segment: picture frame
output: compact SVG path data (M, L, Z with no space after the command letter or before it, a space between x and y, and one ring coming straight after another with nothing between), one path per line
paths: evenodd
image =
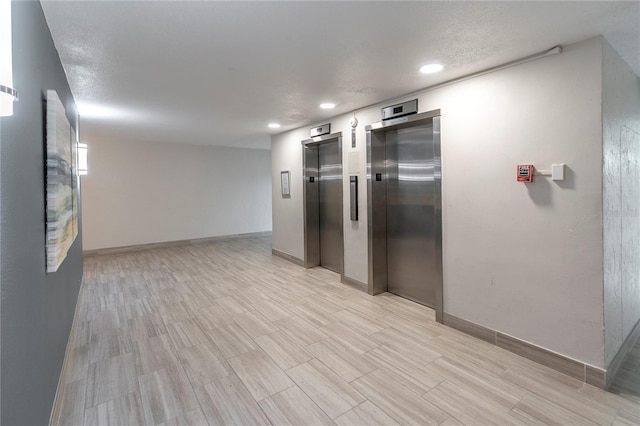
M46 161L45 165L46 171L46 273L56 272L65 259L78 233L77 218L77 208L78 198L73 195L77 190L77 182L72 182L76 177L76 171L74 167L74 143L77 136L66 115L66 110L55 90L46 90Z
M290 172L288 171L282 171L281 174L281 193L283 198L290 198L291 195L290 190Z
M77 165L78 159L78 152L77 148L78 144L78 139L77 134L72 125L71 128L71 162L72 172L71 177L72 199L73 208L72 213L72 218L73 232L72 239L75 241L79 231L78 214L79 193L78 178L78 169Z

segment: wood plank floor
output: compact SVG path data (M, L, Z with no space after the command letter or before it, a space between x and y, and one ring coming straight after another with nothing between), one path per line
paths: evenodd
M640 424L640 400L620 389L620 394L608 393L434 322L434 311L390 294L373 297L340 283L338 275L320 268L307 270L271 255L270 237L256 237L85 258L85 283L81 296L75 343L70 351L60 423L64 425L220 425L286 424L391 425L580 424L623 425Z

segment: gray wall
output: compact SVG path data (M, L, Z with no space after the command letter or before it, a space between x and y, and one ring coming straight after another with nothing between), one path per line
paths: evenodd
M2 118L1 135L1 241L0 277L1 281L1 424L6 425L46 425L49 420L82 278L82 239L80 234L74 243L66 259L56 273L45 274L45 184L44 153L45 149L44 128L43 92L48 89L56 90L68 112L70 122L77 128L77 116L73 99L57 52L54 45L39 2L13 2L13 65L14 83L20 94L20 100L14 106L14 116Z

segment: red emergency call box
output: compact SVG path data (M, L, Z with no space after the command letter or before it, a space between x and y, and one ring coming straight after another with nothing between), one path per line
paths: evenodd
M532 165L517 165L517 181L520 182L533 182L534 180L534 166Z

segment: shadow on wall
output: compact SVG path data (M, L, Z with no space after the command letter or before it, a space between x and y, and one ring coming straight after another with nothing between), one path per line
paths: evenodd
M575 174L571 168L569 166L565 165L565 180L563 181L553 181L556 185L562 189L567 189L571 190L576 189L575 180Z
M552 181L550 176L536 176L534 182L531 184L525 184L531 199L536 205L544 207L549 207L553 205L552 196L552 191L554 185L562 189L566 189L571 190L575 189L575 174L571 168L565 165L565 179L562 181Z

